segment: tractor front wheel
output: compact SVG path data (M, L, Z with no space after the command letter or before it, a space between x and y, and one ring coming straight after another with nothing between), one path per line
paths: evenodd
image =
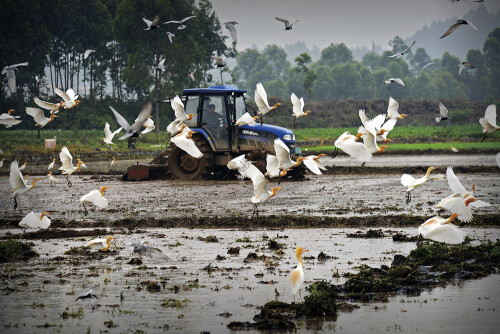
M214 169L214 160L215 162L214 154L210 146L203 137L197 136L193 136L193 139L196 145L203 154L202 158L195 158L190 155L172 143L169 155L168 156L168 168L173 178L186 180L205 179L210 177Z

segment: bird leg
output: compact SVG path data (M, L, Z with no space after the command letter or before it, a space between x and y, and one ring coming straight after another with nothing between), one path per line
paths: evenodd
M406 200L406 204L409 204L411 201L411 192L409 191L407 191Z
M254 208L252 216L252 219L254 216L258 217L258 204L256 203L254 203Z
M360 167L364 167L366 162L363 162L360 166Z
M332 158L334 158L338 156L338 149L339 148L335 147L334 152L329 156Z
M14 197L14 202L15 202L14 206L14 210L16 210L18 205L17 201L17 197Z
M261 127L264 123L263 118L263 115L261 115L260 117L261 123Z
M88 211L86 207L84 202L82 202L82 204L84 208L85 211L84 214L86 217L88 215Z
M299 289L300 302L301 301L302 303L301 290L302 289Z
M487 135L486 133L480 142L482 143L487 137Z
M67 183L70 188L72 185L71 181L69 179L69 174L67 177Z
M41 138L40 137L41 128L38 128L37 138Z
M296 128L296 118L294 118L293 125L294 128Z

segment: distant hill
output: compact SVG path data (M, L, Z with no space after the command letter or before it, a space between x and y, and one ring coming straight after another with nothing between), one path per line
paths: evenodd
M493 14L488 12L484 5L480 5L475 10L471 10L465 17L457 17L438 22L434 21L429 26L425 26L413 35L405 39L405 43L409 45L412 41L416 41L415 49L422 46L432 58L440 58L446 51L464 60L469 49L477 49L482 51L485 41L489 33L495 28L500 26L500 11ZM466 19L475 23L479 30L476 31L467 26L461 27L450 35L442 39L438 39L449 27L455 23L459 19Z

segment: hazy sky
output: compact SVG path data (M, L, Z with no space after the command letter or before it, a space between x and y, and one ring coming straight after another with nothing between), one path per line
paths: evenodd
M241 51L255 44L260 49L269 44L277 44L282 46L300 41L304 41L310 49L314 45L322 48L334 43L344 43L349 47L364 46L371 46L372 41L381 46L389 49L388 42L396 35L406 38L410 36L425 25L452 17L464 18L465 14L471 9L481 5L471 0L463 0L458 3L452 3L448 0L212 0L213 7L221 23L229 21L237 21L238 40L237 49ZM300 18L291 31L283 31L284 24L274 19L275 15L285 18L292 22ZM485 0L483 3L491 13L500 10L500 0ZM223 26L224 35L230 36L228 30ZM480 22L475 23L480 29Z

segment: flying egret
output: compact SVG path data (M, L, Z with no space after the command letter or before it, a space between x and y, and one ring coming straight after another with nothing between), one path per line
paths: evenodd
M152 120L152 116L149 116L147 120L144 122L143 127L145 128L142 132L141 130L141 134L145 134L150 132L154 130L155 128L154 121Z
M109 203L107 199L104 196L104 191L110 188L106 186L102 186L99 190L95 189L80 198L80 202L81 202L85 210L85 215L88 215L88 211L85 205L85 203L91 203L98 207L102 209L107 207Z
M463 61L458 65L459 67L459 75L460 75L464 67L466 67L466 66L473 69L476 67L474 65L467 61Z
M403 57L406 52L412 48L410 47L413 47L415 43L415 41L413 41L413 43L411 45L401 52L394 54L390 56L387 57L392 57L399 58Z
M362 135L366 147L367 143L371 144L367 147L370 153L379 153L384 152L377 147L375 142L375 147L371 146L373 137L378 141L382 141L386 143L391 140L387 138L388 131L389 133L394 127L398 119L391 118L384 123L386 116L385 114L380 114L372 119L368 119L365 113L365 109L359 109L359 116L361 120L363 125L358 128L358 133L355 140L358 140Z
M144 17L142 18L145 23L147 24L147 28L143 29L146 30L153 30L159 27L159 21L160 19L158 15L157 14L153 20L153 21L148 20L145 18Z
M450 146L451 151L455 153L458 153L459 151L459 150L452 146Z
M262 116L282 105L282 103L277 103L272 107L271 108L268 102L267 95L267 94L262 84L263 83L258 82L256 86L255 94L254 96L255 102L258 108L258 115L261 116L261 120L262 120Z
M448 111L446 107L440 102L439 103L440 116L436 117L436 122L438 122L446 120L451 120L450 116L449 118L448 115Z
M398 110L399 106L399 104L396 100L391 97L390 97L387 111L387 115L386 118L393 119L402 119L409 115L403 114L399 114Z
M291 160L290 151L287 145L280 139L276 138L274 141L274 148L276 153L276 157L279 162L279 169L284 170L291 169L299 166L304 158L301 156L298 157L296 161Z
M116 164L116 158L114 155L113 158L110 165L112 166L110 167L114 167Z
M195 158L200 158L204 155L203 154L196 145L194 141L191 139L194 132L192 131L187 132L189 133L181 132L171 138L171 142L175 144L178 147L190 155Z
M177 95L169 102L171 102L171 106L174 111L175 115L175 120L178 121L186 121L191 120L194 115L195 114L189 113L191 114L186 114L184 110L184 105L181 99Z
M228 21L230 22L225 22L224 24L227 30L228 29L229 30L232 40L233 38L234 43L237 43L237 31L235 25L239 23L235 21Z
M114 144L112 141L115 135L122 131L123 128L121 127L116 130L113 132L111 132L109 123L107 122L106 121L104 131L105 137L102 138L104 142L105 143L109 146Z
M246 159L245 154L243 154L239 156L235 158L234 158L227 163L227 167L230 169L234 170L245 169L249 167L252 163Z
M64 171L61 173L67 175L67 182L70 187L72 184L70 180L69 181L69 176L78 171L82 167L84 167L84 163L80 160L79 159L76 167L73 166L72 161L73 160L71 155L69 151L66 146L64 146L59 154L59 155L62 165L62 166L58 169Z
M28 62L23 62L25 63L22 63L6 66L3 69L1 73L2 75L5 74L8 82L8 87L12 95L16 92L16 83L15 70L17 70L17 67L22 66L28 66Z
M303 107L304 109L304 100L302 96L299 100L299 98L293 93L291 95L291 101L293 106L292 115L295 117L294 122L294 128L295 126L295 122L297 118L306 116L307 115L312 111L308 110L307 109L304 113Z
M50 170L48 175L47 173L47 177L51 182L51 186L52 184L52 182L59 182L59 180L53 176L53 172L51 171Z
M460 193L462 197L466 200L470 198L474 197L474 193L476 184L472 185L472 192L467 191L453 171L453 167L448 167L446 173L446 177L447 181L452 193ZM472 208L486 207L491 206L491 204L477 199L469 204Z
M184 121L173 120L167 127L167 131L172 135L170 136L174 136L181 132L184 132L185 128L186 129L185 133L186 132L192 131L182 122Z
M252 116L247 112L246 112L236 121L235 126L240 126L244 125L255 126L256 124L256 119L260 118L258 117L260 116Z
M416 179L410 174L403 174L400 181L403 186L407 187L406 204L410 203L411 199L411 191L421 186L426 182L432 180L441 180L446 177L442 174L430 176L430 173L434 170L440 167L429 167L426 172L426 173L423 177Z
M55 118L60 116L53 114L48 118L47 119L44 115L44 111L38 108L26 107L26 113L31 116L32 116L37 125L34 126L40 126L38 127L42 128L52 121L54 121L54 117Z
M94 293L93 295L93 290L91 289L79 294L75 300L75 302L79 300L91 300L95 298L95 299L99 299Z
M9 128L22 122L21 120L17 120L21 117L19 116L14 116L10 114L14 111L16 111L14 109L10 109L6 112L8 113L2 113L0 116L0 124L2 124L7 128Z
M165 69L164 63L165 63L166 58L165 58L161 60L160 61L156 67L156 69L160 71L164 71Z
M266 159L266 172L264 175L269 177L270 178L280 178L286 176L287 172L291 170L291 169L280 170L280 163L278 159L275 155L267 154ZM280 181L278 184L279 185Z
M443 218L439 216L431 218L426 221L418 227L418 232L424 239L428 239L436 241L441 242L452 244L459 244L463 242L465 238L466 234L460 229L455 225L450 223L458 217L458 213L454 213L448 218Z
M295 302L295 296L299 291L299 295L302 302L301 291L301 289L304 283L304 274L302 256L303 253L308 251L309 250L305 250L301 247L297 247L295 252L297 261L298 263L296 269L293 270L290 276L290 280L292 292L294 299L294 304Z
M356 142L356 138L353 134L352 136L348 130L336 140L334 144L336 148L340 149L352 157L363 163L369 162L373 158L372 154L368 151L367 147L362 143Z
M45 78L39 78L37 74L35 77L35 80L36 84L40 86L40 85L44 85L49 81Z
M84 59L87 59L90 55L91 54L95 52L96 52L96 50L88 49L84 52Z
M10 184L13 190L13 195L15 203L14 204L14 209L16 209L18 205L17 201L17 197L29 191L35 187L36 182L44 178L34 178L30 186L27 185L21 172L17 161L13 161L10 166Z
M25 162L24 164L19 167L20 172L21 171L25 170L26 166L27 166L28 162Z
M55 114L59 112L59 110L62 106L63 105L63 101L62 101L58 103L52 103L41 100L37 97L35 97L34 100L35 104L44 109L50 110L51 114Z
M436 206L437 208L441 208L458 214L457 218L463 222L470 222L473 218L473 210L470 206L471 203L478 200L469 193L463 195L459 193L455 193L441 200Z
M279 21L284 23L285 24L285 28L283 30L289 31L287 30L292 30L292 26L300 20L298 19L294 22L290 24L289 20L283 18L277 17L274 18Z
M166 32L166 34L171 44L173 43L173 39L175 36L176 35L170 32Z
M77 99L79 97L75 93L72 88L67 89L66 92L65 92L60 89L56 87L55 87L53 91L65 101L61 105L66 109L71 109L77 106L81 101Z
M467 25L477 31L478 29L474 24L473 22L466 20L460 19L447 30L440 38L441 39L449 35L453 32L458 28L463 25Z
M306 156L302 161L305 166L312 172L317 175L321 175L322 174L321 170L327 170L319 160L322 156L325 156L325 154L320 154L316 156L312 155Z
M227 60L224 54L223 53L220 57L218 56L211 56L211 58L215 60L215 64L217 68L220 68L227 67Z
M31 212L28 214L20 221L19 226L25 228L42 229L46 229L50 226L51 222L51 220L45 215L50 215L51 213L45 211L42 213L37 213Z
M405 85L402 79L398 78L390 78L384 82L388 85L389 85L389 84L394 82L400 85L405 86Z
M148 241L143 241L140 243L127 243L126 247L130 249L133 253L137 254L142 258L143 255L149 257L155 258L170 259L167 255L163 254L160 250L151 246L150 246Z
M197 17L195 16L190 16L185 18L184 18L181 20L177 20L179 21L174 20L163 23L164 24L168 24L173 23L178 24L177 30L182 30L186 28L188 26L184 25L184 21L185 22L192 18Z
M422 67L422 71L423 70L430 66L434 64L434 62L429 62L431 63L428 63Z
M109 106L113 113L119 125L125 130L126 134L119 138L119 140L123 140L132 137L139 137L139 132L149 117L152 111L152 105L149 101L142 109L135 121L131 126L126 119L117 112L113 107Z
M115 237L109 236L105 239L101 238L90 240L84 247L96 250L103 252L109 251L109 250L111 246L110 242L112 239L116 239Z
M483 127L484 138L480 141L483 142L486 138L488 134L498 130L500 129L500 127L496 125L496 106L495 104L491 104L486 109L484 118L479 118L479 122Z

